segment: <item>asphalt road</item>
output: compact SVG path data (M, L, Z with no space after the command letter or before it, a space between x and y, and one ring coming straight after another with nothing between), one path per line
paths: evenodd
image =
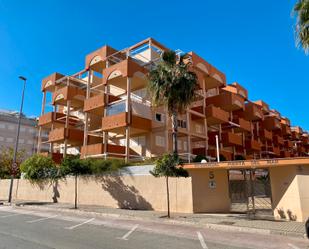
M218 231L185 225L168 224L160 222L135 220L133 219L127 220L114 217L99 217L88 215L79 215L76 213L62 213L54 211L42 211L19 208L4 207L0 207L0 248L17 249L17 248L28 249L48 249L52 248L63 249L155 249L177 249L181 248L190 249L241 249L254 248L265 249L269 248L292 249L309 249L309 241L304 239L273 235L250 234L237 232L223 231Z

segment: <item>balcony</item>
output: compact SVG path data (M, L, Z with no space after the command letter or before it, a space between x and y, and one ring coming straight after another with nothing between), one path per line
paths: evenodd
M290 126L290 120L288 118L282 117L281 118L281 124L288 126Z
M284 141L284 147L287 148L293 148L293 142L289 140L285 140L287 141Z
M225 111L218 107L215 107L214 105L210 105L206 107L206 113L207 123L209 126L214 125L225 123L228 123L229 121L229 113Z
M288 151L281 151L280 154L281 159L282 158L286 158L291 157L291 153Z
M248 99L248 91L243 87L239 84L235 82L223 88L224 90L237 94L241 96L245 99Z
M211 104L227 111L243 110L245 105L244 104L244 98L234 93L222 90L220 94L218 95L212 96L207 98L206 101L207 105L211 105Z
M108 46L104 46L99 49L87 55L85 61L85 68L90 68L95 71L100 72L105 68L106 58L107 57L117 52L118 51L113 48Z
M223 134L222 132L221 138L223 146L227 147L230 146L243 146L243 143L242 136L229 132L224 132Z
M236 111L235 114L236 114L240 117L250 121L253 121L262 120L264 115L263 114L262 108L256 104L251 102L249 102L245 104L245 108L244 111Z
M69 144L74 145L81 145L83 142L83 136L84 134L82 130L80 130L72 128L64 129L66 128L57 128L55 129L50 131L49 136L49 142L62 142L66 139L67 139Z
M50 156L55 163L59 164L61 163L63 158L63 154L61 153L56 153L58 152L52 153L46 152L43 152L39 153L39 154L46 157Z
M129 124L128 120L127 119L127 114L126 112L122 112L114 115L108 116L102 118L102 127L103 131L107 131L125 127L128 125L133 128L149 131L151 130L151 120L138 116L134 115L131 115L131 123Z
M104 144L102 143L96 143L98 144L93 144L85 146L82 146L81 151L81 157L84 158L87 156L96 155L102 155L104 152ZM117 157L118 156L124 156L125 152L125 146L109 144L107 144L107 153L109 153L113 156ZM132 154L134 152L130 150Z
M84 112L93 113L91 114L99 115L97 116L103 115L105 103L105 99L104 95L97 95L99 96L95 96L88 99L85 99L84 104Z
M265 114L269 113L270 109L269 110L269 105L263 101L261 100L257 100L259 101L254 101L254 104L256 104L261 107L264 114Z
M54 125L54 128L63 127L65 124L66 114L57 112L49 112L39 117L39 120L38 125L45 128L51 128L52 124ZM74 126L78 123L79 119L77 117L71 116L69 118L69 125Z
M50 75L42 80L41 91L46 91L53 92L55 89L55 82L61 78L62 78L65 76L59 73L54 73Z
M287 137L291 135L291 130L290 126L289 126L285 124L281 123L282 136L283 135L285 137Z
M198 76L198 80L201 86L201 88L203 88L202 84L205 80L205 88L206 90L224 86L226 83L226 76L216 68L207 62L202 58L193 52L189 52L188 55L190 57L189 59L193 66L193 71L196 72L197 76Z
M246 150L253 151L260 151L261 149L261 143L259 141L255 140L246 140L245 143Z
M277 135L274 135L273 137L273 141L275 145L283 145L284 143L284 141L282 137Z
M277 147L273 146L275 147L269 147L273 149L270 150L274 153L275 156L280 156L280 149L281 148Z
M60 105L67 105L67 101L71 101L71 106L78 107L82 107L86 94L85 90L75 86L66 86L61 88L60 88L53 93L52 100L52 104L55 105L55 104Z
M223 158L227 161L232 161L233 159L233 153L229 151L222 149L221 150L220 148L219 153L221 157L221 162ZM215 158L217 157L217 153L215 149L209 149L208 151L208 155L210 155L210 156Z
M244 120L246 119L240 118L237 118L233 119L233 122L239 125L239 127L235 127L234 130L236 132L251 132L251 122L249 121Z
M264 128L268 130L272 130L281 129L280 119L276 118L278 117L272 116L268 116L270 117L265 117L265 118L262 122L263 129Z
M273 137L272 132L265 129L260 129L259 131L259 135L261 139L261 140L265 141L264 140L272 141Z

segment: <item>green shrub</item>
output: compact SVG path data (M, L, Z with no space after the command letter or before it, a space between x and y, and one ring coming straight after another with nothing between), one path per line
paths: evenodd
M48 179L54 179L58 177L58 168L50 157L43 156L38 154L35 154L23 162L20 167L21 172L23 173L25 178L32 181L42 181Z
M80 159L78 156L68 156L62 160L60 167L61 171L61 175L64 177L67 175L85 175L90 174L92 173L91 168L91 164L90 166L89 161Z

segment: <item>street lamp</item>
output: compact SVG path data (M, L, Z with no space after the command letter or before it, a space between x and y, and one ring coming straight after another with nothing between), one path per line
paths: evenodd
M24 82L23 87L21 103L19 115L18 122L17 132L16 136L14 153L13 158L13 162L11 168L11 179L9 193L8 202L11 203L12 201L12 195L14 176L14 172L17 168L17 162L16 162L18 146L19 139L20 127L22 112L24 99L24 95L26 83L27 79L25 77L21 76L19 76L19 80L20 79Z

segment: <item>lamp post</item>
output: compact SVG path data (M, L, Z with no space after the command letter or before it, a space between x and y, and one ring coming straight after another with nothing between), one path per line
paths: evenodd
M12 201L12 195L14 176L14 171L16 170L17 166L16 160L17 156L18 145L19 139L20 127L22 112L24 99L24 95L26 83L27 79L25 77L21 76L19 76L19 80L20 79L24 82L23 87L21 103L19 115L18 122L16 137L15 144L13 159L13 161L11 169L11 177L9 193L8 202L11 203Z

